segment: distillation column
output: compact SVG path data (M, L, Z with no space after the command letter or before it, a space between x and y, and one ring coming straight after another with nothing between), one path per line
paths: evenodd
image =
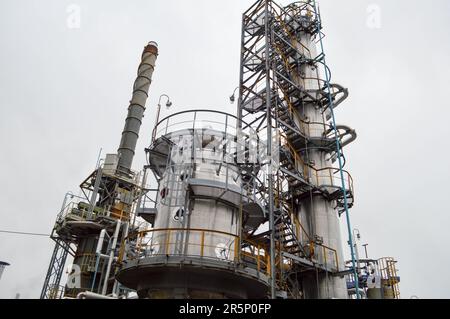
M299 220L303 221L307 232L318 236L325 246L330 247L336 250L340 269L344 269L344 263L338 211L335 203L318 193L314 193L309 197L305 197L298 209ZM312 298L325 299L330 298L347 299L346 279L321 273L317 279L315 275L305 277L303 281L304 294L306 298ZM310 180L316 179L317 185L330 185L330 179L327 175L327 169L333 166L330 156L330 149L309 145L303 153L298 155L303 157L305 163L311 165L314 169L309 171ZM309 122L309 139L321 141L327 134L326 128L328 127L326 120L329 110L325 110L313 101L305 101L302 105L297 107L297 112L305 122ZM293 75L296 84L308 91L318 95L324 85L323 76L320 72L317 64L302 64L298 73ZM305 53L307 59L312 60L318 56L316 44L309 33L303 32L299 35L300 41L294 41L293 45L300 51Z
M279 166L275 177L274 196L274 233L277 244L270 250L278 255L274 263L277 268L276 285L278 296L285 298L305 298L310 299L347 298L346 282L341 272L345 270L340 231L339 217L344 207L353 205L352 177L334 163L340 154L337 146L344 147L356 138L355 131L345 126L335 127L334 123L330 123L331 111L347 97L348 91L339 85L329 83L329 70L324 61L324 55L315 44L322 39L320 16L314 1L297 1L287 6L282 6L271 0L258 0L243 15L240 86L240 96L238 108L238 117L252 123L258 134L266 134L259 129L271 124L280 137L279 150ZM341 170L345 180L341 179Z

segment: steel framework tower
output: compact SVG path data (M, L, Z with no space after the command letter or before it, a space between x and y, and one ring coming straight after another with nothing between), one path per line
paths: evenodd
M279 295L294 298L347 298L346 284L343 276L344 264L339 225L339 216L345 212L349 228L348 211L353 205L354 196L352 177L343 169L345 162L342 148L356 139L355 131L346 126L336 126L333 110L348 96L348 91L339 85L331 83L331 72L326 63L322 43L323 36L320 14L314 1L298 1L284 7L271 0L259 0L243 14L240 83L240 97L238 103L238 117L248 123L260 134L266 132L270 156L279 158L279 162L269 162L269 175L266 186L269 197L269 232L258 236L270 236L272 275L272 297Z

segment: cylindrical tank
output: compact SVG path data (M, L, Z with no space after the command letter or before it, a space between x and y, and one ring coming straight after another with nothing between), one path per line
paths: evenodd
M158 213L154 225L156 229L171 229L171 233L165 232L155 233L154 243L157 247L164 243L170 243L160 247L162 253L171 255L183 253L187 255L200 256L230 260L234 260L236 256L235 248L239 234L239 212L237 208L223 202L217 201L215 191L225 184L232 189L240 189L241 185L237 167L225 162L222 157L223 151L213 142L215 137L225 140L224 132L214 131L195 130L191 131L172 132L171 140L185 141L181 144L176 144L172 146L169 160L170 164L166 169L159 184L159 194ZM193 188L199 195L188 196L189 188ZM233 137L228 137L233 141ZM194 147L195 142L198 146Z
M368 289L367 290L367 298L370 299L383 299L383 292L381 288L370 288Z
M153 229L141 233L136 240L130 239L124 254L128 259L116 277L124 285L136 290L141 298L262 298L266 295L269 270L267 264L268 255L265 247L245 241L241 236L243 229L255 229L265 220L263 209L256 199L250 197L242 179L242 172L236 160L237 128L235 116L216 111L196 110L174 114L162 120L157 126L155 139L149 150L149 163L159 181L155 220Z
M87 237L80 240L77 249L73 262L73 265L77 265L80 269L73 269L73 271L80 271L80 273L74 275L79 275L79 286L73 285L69 283L67 284L65 292L65 296L75 297L79 292L91 290L92 286L93 278L94 274L96 271L95 267L96 263L96 256L95 252L97 245L98 240L98 236L94 236L90 237ZM98 286L103 267L99 267L96 276L96 284L94 288Z

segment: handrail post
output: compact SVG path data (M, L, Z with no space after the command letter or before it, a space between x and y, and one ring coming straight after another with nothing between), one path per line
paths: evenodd
M201 255L202 259L204 255L204 243L205 235L205 231L202 231L201 238Z
M140 256L139 257L141 248L142 237L142 233L138 233L137 242L136 241L136 246L137 250L136 248L138 255L138 259Z
M260 253L259 255L260 249L260 247L261 246L257 245L257 269L259 273L260 269Z
M239 238L241 237L235 237L235 262L239 262L241 252L239 246Z
M170 254L169 253L169 246L170 240L171 230L169 229L166 236L166 240L165 244L166 248L166 255Z
M336 250L334 250L335 257L336 263L336 267L338 273L339 271L339 260L338 255Z
M119 252L118 259L118 263L120 264L122 263L123 255L124 257L125 244L126 238L122 240L121 246Z

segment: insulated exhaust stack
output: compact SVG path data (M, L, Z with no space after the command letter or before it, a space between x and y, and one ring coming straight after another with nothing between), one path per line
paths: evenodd
M138 74L133 87L133 93L128 112L118 152L119 159L118 162L118 170L125 173L129 173L130 172L140 128L144 114L145 106L148 96L148 91L151 83L156 61L158 54L158 48L156 42L149 42L143 52L141 62L138 69Z

